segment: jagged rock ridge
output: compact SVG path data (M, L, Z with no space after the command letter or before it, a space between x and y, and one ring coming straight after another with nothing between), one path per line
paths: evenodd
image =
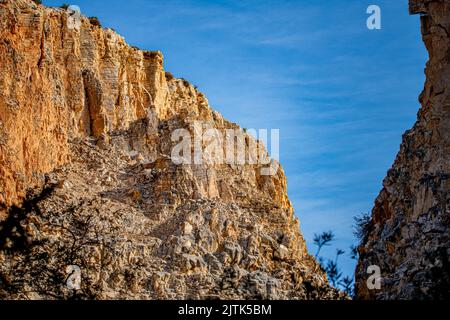
M429 53L429 61L426 68L426 81L424 90L419 99L422 106L418 114L418 120L412 129L406 132L395 162L383 182L383 188L375 202L370 224L366 226L368 231L359 249L360 257L356 272L356 296L361 299L448 299L450 295L450 208L450 67L450 3L446 0L410 0L410 14L421 14L423 40ZM380 266L382 281L380 290L368 290L366 283L369 275L365 272L370 265Z
M191 132L209 128L243 130L211 109L205 96L185 80L175 78L164 71L162 53L144 51L128 46L123 39L111 29L103 29L83 16L77 25L66 10L41 6L27 0L0 0L0 202L4 204L0 233L0 297L14 299L68 298L123 299L233 298L238 299L268 298L273 299L319 299L342 298L342 294L329 286L323 271L308 253L286 191L286 180L281 167L274 176L261 175L261 165L187 164L176 165L171 159L171 132L182 127ZM76 291L66 286L67 272L71 265L81 269L81 289ZM255 141L249 134L244 138L247 146Z

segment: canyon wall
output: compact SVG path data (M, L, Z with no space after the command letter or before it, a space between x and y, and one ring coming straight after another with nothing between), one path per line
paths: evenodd
M23 198L26 187L38 181L40 174L51 171L59 166L68 162L68 140L92 136L108 144L113 133L128 130L141 121L147 122L147 131L130 148L145 148L150 157L155 157L155 141L159 122L180 117L190 117L190 121L216 122L224 126L237 128L237 126L227 122L209 107L207 99L186 81L174 78L163 70L163 57L161 53L144 51L127 45L123 38L110 29L103 29L82 16L80 25L71 23L68 10L39 6L28 0L0 1L0 14L2 18L0 28L0 51L2 58L0 65L0 149L0 178L1 202L7 205L16 204ZM284 186L272 179L274 191L286 208L291 207L283 191Z
M450 284L450 241L449 237L450 217L450 31L450 3L446 0L410 0L410 14L421 14L421 20L423 40L429 53L429 60L426 67L426 81L424 90L419 98L421 106L415 126L404 134L400 150L394 163L383 182L383 188L375 202L370 223L365 226L366 234L359 248L360 257L356 272L356 297L362 299L448 299ZM367 273L367 268L372 265L379 266L381 273L381 288L369 290L366 282L372 273Z
M162 119L168 116L170 106L168 86L162 64L163 59L160 52L147 52L128 46L122 38L110 29L103 29L82 16L79 24L73 22L67 10L39 6L30 1L18 0L14 1L0 1L0 53L2 58L0 62L0 148L0 179L1 201L8 205L19 202L24 196L24 188L37 181L36 175L53 170L68 161L68 140L78 137L93 136L107 139L109 132L128 129L136 120L147 118L150 112Z
M0 221L0 297L11 299L73 298L100 299L177 299L181 298L288 299L334 299L346 297L329 286L325 273L308 253L289 199L283 170L273 161L265 164L227 163L174 163L171 154L174 143L172 133L178 129L194 134L213 128L219 130L233 129L241 133L245 146L257 146L267 159L267 152L262 145L237 125L226 120L211 108L205 96L187 81L164 71L162 53L139 50L130 46L114 30L101 28L96 20L81 16L79 21L71 10L44 7L29 0L0 0L0 201L3 211ZM67 277L75 270L80 271L80 288L67 285ZM275 170L273 175L264 174L269 164ZM200 140L201 147L208 147L208 141Z

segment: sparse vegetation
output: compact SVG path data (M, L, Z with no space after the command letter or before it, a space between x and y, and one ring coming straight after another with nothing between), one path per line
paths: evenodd
M189 81L185 80L187 79L181 78L179 79L182 80L185 87L189 87L190 84Z
M42 0L33 0L34 3L39 5L42 4Z
M99 287L93 278L84 277L80 290L71 290L66 286L67 276L66 272L67 266L75 265L88 271L92 266L88 260L83 255L93 247L101 248L101 260L93 268L103 268L112 261L106 257L111 255L112 249L101 236L106 231L94 223L95 216L99 214L98 210L91 212L87 212L82 209L83 202L70 206L64 211L55 211L47 212L41 211L40 203L50 197L55 189L56 185L51 185L40 191L30 191L21 206L13 206L8 209L8 218L0 224L0 252L7 255L15 254L24 258L14 260L13 272L6 276L0 272L0 299L17 294L26 294L26 287L33 287L34 292L48 298L57 299L98 299ZM63 242L53 242L46 238L38 239L32 235L34 229L27 227L31 225L38 230L42 228L50 228L54 230L59 230L60 234L65 236ZM56 219L66 214L74 218L69 225ZM68 241L71 245L65 246L64 241Z
M318 248L315 256L318 261L326 273L331 284L335 287L340 289L350 296L353 296L353 278L348 276L343 277L343 275L338 263L339 257L345 253L345 251L340 249L336 249L336 254L334 259L325 259L319 256L321 249L325 246L329 246L335 238L335 234L331 231L327 231L320 234L315 234L313 239L314 243Z
M334 235L332 231L328 231L330 232L323 232L321 235L315 234L313 240L315 245L319 246L315 255L316 259L319 255L320 251L321 250L323 246L327 246L328 245L333 241L335 236Z
M350 255L351 259L358 260L359 255L357 246L353 245L351 246L350 247Z
M157 51L144 51L144 57L150 59L155 59L159 54L159 52Z
M331 231L330 231L319 234L315 234L313 239L314 243L317 247L317 250L315 256L318 261L326 273L331 284L335 287L340 289L352 297L354 296L354 281L353 277L343 275L338 263L339 257L345 253L342 249L336 249L336 255L334 259L325 259L319 256L321 249L325 246L329 246L335 239L335 234ZM363 242L371 227L371 217L369 213L362 213L354 218L353 233L360 243ZM356 261L359 257L358 246L352 245L349 253L350 257Z
M173 74L169 72L165 72L165 75L166 81L170 81L170 80L174 79L174 78Z
M68 9L70 5L66 3L64 3L59 7L66 10Z
M99 21L98 17L97 17L93 16L95 17L90 17L88 18L91 24L92 25L97 27L101 27L102 26L100 20Z
M339 282L339 284L342 288L344 292L345 292L350 296L354 296L354 281L352 277L346 276Z
M371 226L371 215L368 213L362 213L358 216L356 216L352 219L354 219L353 232L356 238L361 242L363 242L363 241L368 234Z
M334 287L337 287L339 283L342 276L342 272L340 270L338 266L338 258L346 252L340 249L336 249L336 255L335 260L328 260L325 269L328 275L329 279Z

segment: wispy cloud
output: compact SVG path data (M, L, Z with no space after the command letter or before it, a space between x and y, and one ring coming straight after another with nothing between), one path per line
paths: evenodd
M129 0L125 3L118 0L110 0L106 6L103 1L76 0L85 14L99 16L103 24L115 28L132 44L147 49L158 49L164 52L166 68L176 75L191 80L206 94L213 107L229 119L248 128L280 128L281 160L287 174L289 192L301 221L303 231L310 247L313 233L331 229L336 231L338 238L336 245L346 249L353 241L351 230L351 217L361 211L369 211L381 185L381 181L394 158L403 132L414 123L418 106L417 97L423 86L423 66L427 57L419 33L419 17L408 17L407 1L378 0L383 14L383 30L369 32L365 27L367 2L358 0L309 1L247 0L216 1L204 0ZM344 259L346 273L351 273L355 263ZM59 0L46 0L47 5L61 5ZM334 250L330 249L326 253L332 255Z

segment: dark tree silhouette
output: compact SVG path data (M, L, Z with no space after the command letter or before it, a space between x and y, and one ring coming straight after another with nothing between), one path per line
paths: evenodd
M55 299L95 299L100 291L97 282L89 277L84 277L81 290L70 290L66 285L68 275L65 271L67 266L75 265L85 270L95 267L103 269L112 263L111 259L113 248L101 237L106 231L92 220L99 215L98 209L83 210L84 201L58 211L42 212L39 204L53 193L55 186L49 186L38 192L29 194L21 206L13 206L8 209L8 218L0 224L0 250L9 255L20 257L20 259L12 260L14 264L9 275L0 273L0 299L33 292L45 297ZM45 237L38 241L33 241L25 227L32 221L36 222L39 217L38 228L50 228L54 230L61 230L61 236L57 242ZM94 246L101 249L100 265L92 265L83 253L83 249ZM64 216L71 216L70 223L66 224L54 218ZM87 202L87 207L91 208L92 203ZM23 290L28 287L29 292Z
M371 215L368 213L361 213L360 215L356 216L353 218L354 222L353 229L353 233L357 239L361 242L363 242L363 241L369 232L371 225Z
M335 260L328 260L326 265L325 267L325 271L327 272L329 279L334 287L337 287L342 276L342 272L340 270L338 266L338 262L339 256L340 256L345 253L343 250L339 249L336 250L336 255Z
M329 232L324 232L321 234L314 234L314 240L313 238L314 244L318 246L317 253L316 251L315 257L317 258L323 246L327 246L328 245L333 241L335 237L332 231L327 231Z
M331 243L335 238L333 231L329 231L319 234L315 234L313 239L314 243L318 248L315 256L317 260L323 269L327 274L329 280L332 285L337 288L342 290L350 296L353 296L353 277L346 276L344 278L338 263L339 257L345 253L345 251L341 249L336 249L336 254L334 259L325 259L319 256L319 254L322 248L331 244ZM352 246L350 254L353 255L356 248Z
M351 259L358 260L359 255L357 246L353 245L351 245L350 248L350 255Z
M339 282L339 284L342 288L345 293L347 293L347 295L352 296L354 295L354 291L353 286L354 286L354 282L353 278L346 276Z

